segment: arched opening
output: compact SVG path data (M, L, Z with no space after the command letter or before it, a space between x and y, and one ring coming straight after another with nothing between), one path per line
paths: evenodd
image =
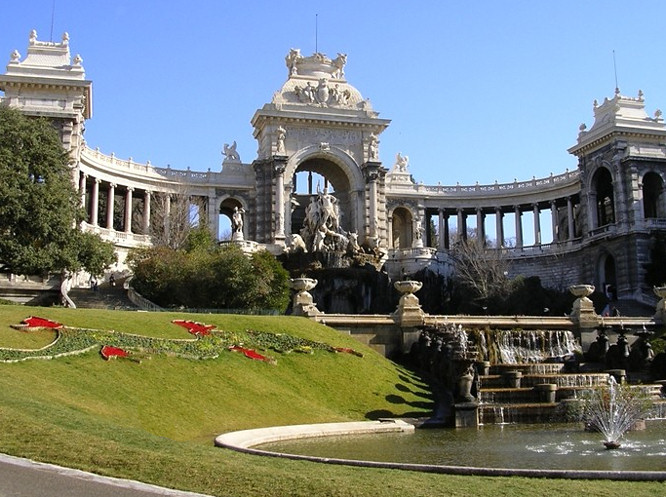
M402 207L398 207L393 211L392 220L392 232L391 236L392 248L399 249L409 248L412 246L413 238L413 217L410 211L406 208Z
M232 239L233 230L232 227L232 218L236 208L242 209L242 205L240 201L234 198L226 198L220 205L218 220L218 240L223 241L228 241Z
M643 178L643 198L644 216L646 219L651 218L659 218L664 217L663 198L664 187L662 178L656 173L652 172L647 172Z
M617 294L616 265L614 257L610 254L606 253L601 256L598 267L598 274L599 290L603 292L609 300L617 300Z
M355 211L351 196L351 187L349 179L345 173L338 165L331 161L323 158L310 158L299 164L292 178L292 186L291 203L292 207L291 218L291 234L300 234L306 219L306 210L310 204L316 200L319 194L326 193L332 197L337 217L337 224L344 232L356 232L358 228L355 222Z
M597 227L615 223L614 193L611 174L609 170L605 168L600 168L595 172L592 182L593 191L596 195Z

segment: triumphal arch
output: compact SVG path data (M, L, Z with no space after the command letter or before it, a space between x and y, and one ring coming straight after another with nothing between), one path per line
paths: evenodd
M129 250L171 236L180 222L204 224L222 239L219 218L228 219L231 226L228 243L237 243L248 251L265 248L277 254L289 251L325 252L364 251L381 257L387 271L394 279L427 267L444 275L450 271L449 253L454 244L473 231L478 242L488 249L501 251L513 261L512 274L538 275L546 285L561 287L582 282L613 289L615 297L655 304L646 270L666 241L666 128L660 111L647 115L643 93L631 98L619 92L593 105L594 121L590 127L582 124L570 152L578 158L578 168L542 178L506 183L459 185L450 177L433 186L415 182L407 155L381 150L381 134L390 125L346 78L346 53L331 57L318 53L307 56L292 48L285 56L285 83L251 118L258 154L248 162L241 159L232 140L222 146L222 165L199 164L196 170L167 168L104 154L86 143L84 136L85 121L92 117L92 82L85 77L82 57L70 53L70 39L66 33L60 42L44 42L32 31L25 57L17 50L12 51L5 74L0 76L1 104L16 108L28 115L49 117L59 129L64 147L70 152L72 178L88 216L81 229L93 231L115 244L122 263Z

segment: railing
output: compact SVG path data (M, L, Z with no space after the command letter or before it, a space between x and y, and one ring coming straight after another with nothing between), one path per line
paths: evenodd
M81 225L84 231L92 232L98 234L103 239L111 242L117 245L126 245L134 247L147 246L151 246L151 237L147 235L123 232L97 226L82 221Z

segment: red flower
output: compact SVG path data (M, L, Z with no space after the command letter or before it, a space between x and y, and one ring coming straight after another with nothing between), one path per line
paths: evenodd
M45 328L60 329L63 325L59 323L52 321L48 319L38 317L30 316L21 322L26 325L30 328L38 328L40 327Z
M229 346L229 350L243 353L247 357L251 359L259 360L267 362L272 362L272 360L262 355L251 349L249 349L235 345Z
M201 323L188 320L173 320L172 323L183 327L187 329L189 333L194 335L201 336L210 335L211 330L215 329L215 325L208 325Z
M130 353L120 348L106 345L102 347L100 352L103 358L106 360L119 357L128 357Z

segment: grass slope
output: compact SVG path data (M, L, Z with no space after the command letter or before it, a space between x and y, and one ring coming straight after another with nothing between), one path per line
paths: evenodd
M663 494L666 486L656 483L580 482L513 478L476 478L333 466L245 455L213 447L213 436L226 431L270 425L367 419L382 416L410 416L427 414L432 405L426 386L411 374L348 337L302 318L126 312L0 306L0 347L41 348L55 338L52 332L25 333L9 328L32 313L71 326L120 331L162 338L188 338L187 332L169 322L173 319L197 319L227 331L242 332L248 329L286 334L362 351L365 357L319 351L309 354L265 352L278 360L276 365L250 360L239 354L224 351L217 359L195 360L156 354L139 364L128 360L104 361L96 350L75 356L0 364L0 451L105 474L220 496L325 496L532 495L541 491L557 496L583 492L592 495L615 495L619 492L631 492L634 496Z

